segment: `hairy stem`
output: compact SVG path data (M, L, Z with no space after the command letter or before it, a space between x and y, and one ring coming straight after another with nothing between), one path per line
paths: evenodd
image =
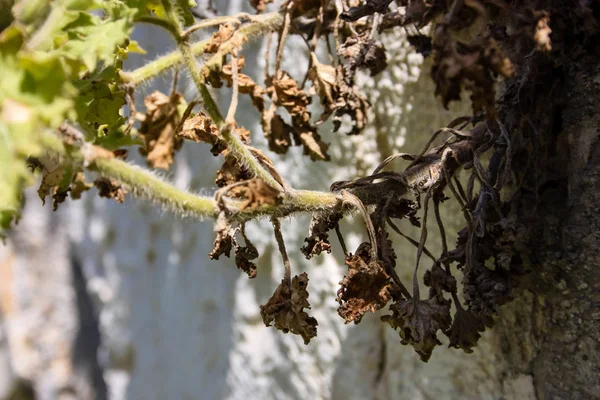
M124 81L134 86L138 86L147 81L155 78L169 69L181 64L185 62L183 54L177 50L159 58L139 68L132 71L122 71L121 75ZM254 39L270 32L278 30L283 20L282 15L277 12L273 12L262 15L254 16L252 22L242 26L237 33L244 35L249 40ZM191 55L195 57L203 54L206 46L210 40L204 40L190 45Z

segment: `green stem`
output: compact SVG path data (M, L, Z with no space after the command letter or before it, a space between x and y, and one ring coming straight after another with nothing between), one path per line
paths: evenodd
M132 71L122 71L121 75L125 82L132 84L134 86L138 86L147 81L153 79L169 69L181 64L184 62L184 55L179 51L174 51L151 62L139 68ZM283 20L281 14L277 12L273 12L253 17L253 21L241 27L238 32L250 40L257 38L266 33L278 30ZM191 52L194 57L202 55L209 40L204 40L190 45Z
M103 177L116 180L128 187L135 196L146 199L158 204L164 209L176 212L183 215L200 219L217 217L219 210L213 197L200 196L178 188L148 171L142 168L114 158L100 158L86 159L85 153L72 146L66 147L59 138L52 134L44 134L40 143L46 150L71 159L75 164L86 165L88 169L94 171ZM251 209L241 209L242 201L227 200L227 206L233 220L241 222L265 216L284 217L295 213L333 210L339 210L340 201L335 193L302 190L291 190L285 194L281 203L276 205L267 204Z

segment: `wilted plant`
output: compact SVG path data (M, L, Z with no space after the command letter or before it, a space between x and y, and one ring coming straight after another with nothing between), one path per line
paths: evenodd
M469 0L374 0L288 0L279 2L279 10L263 14L270 0L250 0L258 13L200 19L191 14L192 2L185 0L94 1L90 0L20 0L12 8L13 21L0 32L0 71L3 77L0 95L0 224L4 230L17 218L23 202L22 189L33 182L28 166L41 172L40 199L52 198L54 210L69 196L74 199L94 185L101 195L122 202L129 192L187 216L216 219L216 238L210 259L234 255L236 265L253 279L260 270L254 263L259 253L245 233L245 222L265 216L270 216L286 273L261 312L265 325L301 335L306 344L317 335L317 320L309 315L308 274L292 277L279 219L302 211L314 214L302 252L308 259L331 250L330 235L334 230L343 249L348 270L338 289L339 315L347 322L359 323L365 313L389 307L390 314L381 318L399 333L402 343L412 345L423 361L428 361L441 333L449 337L450 345L470 353L500 305L508 302L517 280L527 269L529 230L517 216L511 200L518 195L526 167L516 169L512 158L532 152L526 139L515 143L515 132L507 128L506 110L514 106L517 69L529 51L550 52L549 10L539 10L533 1ZM288 185L268 156L251 145L251 133L235 121L239 95L248 95L261 118L263 133L271 151L284 155L291 146L299 146L314 163L331 160L318 126L329 119L340 136L343 116L352 121L348 135L359 135L367 124L369 101L354 84L358 71L375 75L387 68L385 48L377 38L401 26L417 32L428 24L430 35L417 33L407 38L417 51L433 58L431 75L444 106L469 92L473 115L461 116L434 133L420 154L395 154L384 160L370 175L331 184L331 192L296 190ZM203 197L178 189L149 171L126 163L127 148L138 147L150 168L168 169L185 140L208 143L212 154L224 158L216 177L218 189L213 197ZM128 53L144 51L129 37L135 24L155 24L169 31L179 49L130 72L121 68ZM186 99L174 89L170 94L155 92L144 98L145 113L139 113L133 99L136 88L164 72L186 68L197 89L197 98ZM311 57L303 82L298 82L280 67L286 40L291 34L303 37ZM262 82L245 74L243 51L247 42L266 35L277 43L276 51L266 54L267 68ZM403 282L395 271L396 258L389 228L415 246L416 258L412 282ZM449 247L439 208L443 201L457 201L464 215L465 228L459 233L454 250ZM363 219L369 236L354 252L347 252L338 221L354 213ZM427 248L427 222L433 211L443 242L443 253L435 256ZM219 110L209 88L230 88L232 101L226 113ZM395 221L405 218L422 231L418 241L401 232ZM421 294L417 274L424 254L432 263L423 280L430 292ZM401 173L385 167L398 158L410 162ZM210 40L194 41L195 31L215 29ZM313 117L308 105L320 100L321 114ZM329 57L317 56L318 43L326 43ZM508 80L501 96L496 95L500 76ZM465 304L458 297L457 276L461 277ZM456 177L459 169L471 173L466 183ZM89 184L83 171L94 171L97 178ZM268 67L274 58L274 71Z

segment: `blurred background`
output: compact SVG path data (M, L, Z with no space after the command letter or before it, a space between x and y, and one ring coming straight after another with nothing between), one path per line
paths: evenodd
M208 257L214 238L212 222L183 219L129 195L123 205L99 197L91 189L80 201L66 201L56 212L41 203L34 189L30 190L22 219L0 249L0 398L15 399L464 399L535 398L528 378L502 379L506 368L498 340L488 331L473 354L440 346L426 365L410 347L402 346L398 334L380 321L381 312L367 315L360 325L345 325L337 313L336 292L346 269L340 247L333 241L334 252L307 261L300 251L311 216L296 216L283 221L283 233L292 261L293 275L308 271L311 314L319 320L318 337L305 346L301 338L263 326L258 306L265 303L283 276L283 264L275 247L270 225L264 220L248 224L248 234L260 252L257 278L249 281L230 258L212 262ZM390 153L420 151L432 133L461 114L468 104L445 111L433 94L428 61L411 49L404 30L400 28L380 39L386 46L389 68L374 78L362 77L360 84L373 105L370 125L361 136L347 136L323 125L319 133L330 143L331 163L312 162L293 147L285 157L269 153L282 176L294 187L327 190L333 181L365 175ZM207 194L215 191L214 174L220 164L205 145L187 142L166 176L179 187ZM139 26L133 36L148 53L130 57L125 67L129 70L176 48L172 39L154 26ZM289 38L282 68L301 80L308 61L306 47L299 37ZM238 123L251 131L254 146L266 149L258 115L244 95L237 113ZM262 83L266 42L259 40L245 47L246 73ZM415 247L398 237L394 238L400 276L409 279L415 260ZM342 222L349 252L367 237L359 218ZM135 101L141 112L144 96L155 90L170 92L173 76L169 73L138 90ZM214 0L216 11L222 15L251 10L248 0ZM460 211L448 204L443 211L450 242L460 223ZM431 225L428 247L436 255L441 249L437 226ZM177 88L190 100L195 97L195 89L183 75ZM225 107L228 103L228 89L215 92ZM414 238L418 234L407 224L400 227ZM140 162L134 151L130 151L130 161ZM206 9L207 1L199 1L199 9Z

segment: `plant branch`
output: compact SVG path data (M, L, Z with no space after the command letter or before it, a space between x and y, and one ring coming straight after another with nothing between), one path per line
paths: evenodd
M125 71L121 72L121 76L125 82L133 85L138 86L147 81L155 78L167 70L183 63L184 59L183 54L179 51L174 51L132 71ZM261 36L267 33L278 30L283 21L282 15L277 12L273 12L262 15L254 16L251 22L241 27L238 32L250 40ZM191 55L195 57L203 54L206 46L210 40L205 40L190 44ZM212 19L205 21L208 24Z

